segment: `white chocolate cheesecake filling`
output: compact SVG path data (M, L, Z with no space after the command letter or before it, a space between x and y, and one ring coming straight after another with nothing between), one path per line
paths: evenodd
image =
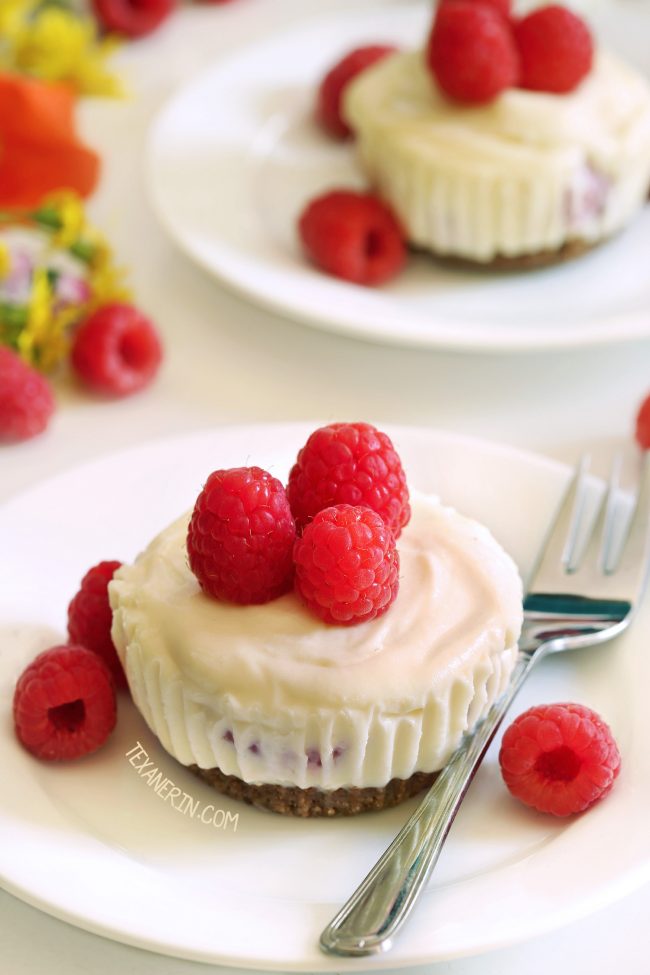
M488 105L470 107L452 102L440 91L419 52L392 55L364 72L345 89L344 114L356 135L360 161L371 182L396 211L413 243L438 252L487 262L498 255L515 256L556 249L573 238L593 242L617 232L644 203L650 184L650 84L637 72L606 52L597 53L592 71L572 93L561 95L510 88Z
M521 583L515 566L486 529L429 498L415 496L411 521L400 537L400 592L390 610L376 620L350 627L329 626L312 616L292 592L261 606L235 606L204 596L188 567L185 549L187 515L158 536L132 566L120 568L109 589L114 614L113 637L128 676L135 702L162 743L179 761L238 775L247 781L331 788L342 786L383 786L392 778L441 768L461 738L503 690L514 662L521 623Z

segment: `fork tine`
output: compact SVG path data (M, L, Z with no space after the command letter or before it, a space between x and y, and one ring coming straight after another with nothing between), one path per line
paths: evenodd
M579 564L579 552L578 541L580 537L580 530L584 520L586 497L586 481L591 461L589 454L583 454L579 462L575 476L574 498L570 516L566 539L560 560L567 573L576 571Z
M615 456L612 465L608 485L603 528L601 552L599 562L604 574L610 574L615 570L619 556L621 552L621 547L616 545L616 538L615 527L617 519L617 510L619 506L617 502L621 485L621 474L623 462L623 454L620 450Z
M558 567L563 565L572 548L569 544L576 518L580 513L581 504L580 499L584 485L584 475L589 463L589 459L585 454L576 465L571 476L568 480L537 556L527 578L527 584L536 588L539 582L549 571L556 575Z
M639 456L638 469L638 484L633 512L628 521L627 529L620 547L620 558L617 565L610 569L610 573L640 573L643 563L648 557L650 545L650 450Z
M585 569L596 568L599 572L608 574L614 571L617 558L621 551L620 542L623 534L620 529L621 523L626 528L625 518L621 518L623 493L621 489L621 475L623 456L622 450L615 454L610 469L609 477L606 484L599 480L598 487L598 498L582 551L574 562L566 568L566 572L576 572L584 565Z
M595 561L605 530L609 507L609 503L605 501L609 496L601 479L592 476L590 472L591 458L586 454L579 463L576 501L574 507L566 546L562 556L562 565L566 574L571 575L577 573L585 561L592 557Z

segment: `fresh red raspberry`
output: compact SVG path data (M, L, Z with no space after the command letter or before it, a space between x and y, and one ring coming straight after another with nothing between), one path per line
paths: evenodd
M96 653L103 659L111 671L116 687L127 688L127 683L125 675L111 637L112 613L108 598L108 585L117 569L122 563L118 561L102 561L88 571L81 581L80 588L71 601L68 608L68 633L71 643L79 644Z
M305 529L302 537L297 539L294 547L295 587L311 612L328 624L353 625L371 620L386 612L396 597L399 585L399 558L393 534L378 514L367 507L339 504L320 511Z
M509 19L511 14L512 0L468 0L468 2L478 3L487 6L492 7L500 13L505 19ZM442 0L442 2L455 2L455 0Z
M342 96L345 88L350 81L368 67L397 50L393 45L368 45L353 50L333 66L324 77L318 90L316 108L316 116L318 121L329 134L340 139L344 139L351 135L351 129L342 117L341 110Z
M25 670L17 682L13 702L14 723L17 737L26 749L38 758L52 761L79 758L96 750L104 744L116 724L116 707L115 692L109 670L98 655L83 647L71 645L60 645L40 653Z
M187 545L190 566L204 591L213 597L241 604L264 603L290 590L293 574L292 551L295 538L295 524L283 485L268 473L257 467L214 471L209 477L196 502L188 530Z
M591 70L593 59L593 42L591 34L585 22L568 8L557 5L550 5L536 10L514 25L514 34L520 57L521 71L519 83L522 88L562 94L572 91Z
M559 816L566 816L583 811L610 792L620 768L620 754L609 727L593 710L578 704L567 703L532 707L516 719L504 734L499 756L502 775L509 790L516 798L540 811Z
M650 450L650 393L643 402L638 412L636 419L636 423L635 436L637 443L642 450Z
M107 31L119 33L130 38L136 38L144 36L152 32L166 19L176 6L176 0L92 0L93 11L102 27Z
M296 462L290 472L287 490L288 499L299 531L321 510L332 505L343 504L368 507L378 513L397 539L410 518L409 492L401 462L389 437L368 423L334 423L318 429L312 433L298 454Z
M142 389L154 378L162 359L162 347L156 331L150 321L132 305L114 303L101 307L82 323L75 335L71 356L72 365L79 376L88 386L99 392L116 396L125 396Z
M519 59L510 25L495 7L466 0L454 0L439 5L427 44L426 61L443 92L450 98L463 103L478 104L490 102L506 89L517 84L519 76Z
M40 433L46 428L55 406L53 394L49 383L42 375L22 361L18 355L6 346L0 345L0 443L16 442L28 439Z
M371 194L335 189L311 201L303 211L299 220L299 233L307 255L318 266L330 274L358 284L373 285L384 283L400 271L406 260L406 249L402 231L394 215L387 205Z

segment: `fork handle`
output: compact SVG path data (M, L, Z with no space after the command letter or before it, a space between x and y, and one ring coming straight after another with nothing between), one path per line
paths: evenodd
M528 675L538 655L520 654L506 692L494 705L472 735L466 737L403 828L364 880L322 933L319 944L325 952L341 956L364 956L388 950L394 937L413 908L437 861L452 824L474 775L507 710Z

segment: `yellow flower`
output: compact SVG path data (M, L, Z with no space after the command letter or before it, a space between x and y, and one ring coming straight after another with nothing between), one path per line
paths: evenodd
M19 354L29 363L44 371L50 371L67 355L68 343L66 332L67 322L62 315L54 313L52 292L46 268L37 268L34 273L26 323L17 340Z
M73 81L78 91L83 94L107 97L123 97L126 93L122 82L113 74L107 70L104 63L107 59L119 45L119 41L113 36L98 41L77 64Z
M23 23L33 10L36 5L37 0L0 0L0 40L5 44L12 41L19 31Z
M114 44L97 40L95 24L90 18L77 15L74 11L57 6L47 6L36 11L32 17L26 18L14 33L12 41L14 66L17 70L33 75L47 81L67 82L84 94L118 95L121 90L120 83L105 69L104 62L113 49Z
M92 268L89 277L89 282L92 292L90 306L93 310L102 305L112 302L128 302L132 300L132 292L124 283L127 272L123 269L115 266L111 263L107 263L100 266Z
M82 242L88 249L91 255L88 261L88 282L92 295L89 304L90 310L111 302L127 302L132 300L132 293L125 283L128 273L126 269L116 266L111 248L103 236L94 229L88 228Z
M0 241L0 281L7 277L11 269L11 257L7 245Z
M89 41L88 25L64 9L51 7L44 9L32 18L25 20L15 39L15 57L17 67L23 71L51 81L65 79L70 73L76 61L82 56Z
M78 194L66 190L48 195L43 201L39 210L52 213L59 225L52 237L51 246L67 249L73 245L81 236L85 226L86 219L82 201Z

